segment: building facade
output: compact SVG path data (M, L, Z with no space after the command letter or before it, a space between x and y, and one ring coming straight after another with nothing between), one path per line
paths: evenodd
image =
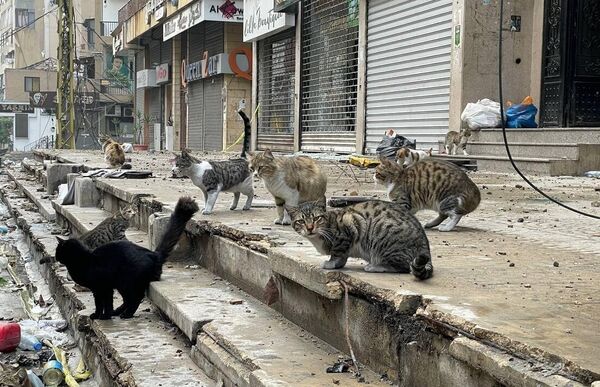
M247 102L249 110L251 101L252 57L251 45L242 41L243 1L206 0L169 2L168 1L130 2L119 12L120 27L113 39L115 52L135 52L136 85L135 106L144 128L144 142L152 149L157 149L231 150L240 148L240 137L243 132L243 124L236 111Z

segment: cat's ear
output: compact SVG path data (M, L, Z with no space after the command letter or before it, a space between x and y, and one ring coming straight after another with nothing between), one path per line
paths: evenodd
M299 211L300 212L298 207L284 205L284 208L288 213L292 219L293 221L299 215Z
M255 157L256 153L257 152L251 151L247 151L246 153L249 157L251 159Z
M266 149L263 153L263 155L265 158L273 160L274 158L274 157L270 149Z
M57 241L59 246L63 244L67 241L67 238L62 237L60 236L56 236Z

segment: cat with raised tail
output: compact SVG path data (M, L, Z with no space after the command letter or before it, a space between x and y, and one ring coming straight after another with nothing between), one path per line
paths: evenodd
M72 279L79 285L90 289L94 295L95 311L90 315L90 319L109 319L117 315L124 319L133 317L145 295L150 282L160 280L163 265L184 231L186 224L198 210L198 206L194 200L188 197L182 197L178 201L156 250L152 251L129 241L116 241L105 244L93 250L89 249L78 239L64 239L57 236L58 242L55 256L57 261L65 265ZM115 289L120 293L124 303L113 311L113 293Z
M479 189L463 170L452 163L430 159L424 160L415 164L411 168L406 168L383 157L375 172L375 181L387 188L389 199L402 205L413 213L423 209L435 210L439 214L437 218L425 224L425 228L438 227L439 231L452 231L463 216L473 211L478 207L481 198ZM440 225L446 218L451 218L446 224Z
M253 201L254 191L252 176L248 163L245 159L250 143L250 121L241 109L238 113L244 121L244 144L240 158L222 161L202 160L195 157L187 150L182 150L180 155L174 155L172 172L173 176L185 176L190 178L194 184L202 190L206 204L201 214L206 215L211 214L220 192L230 192L234 194L234 198L229 210L236 210L241 193L247 197L243 210L249 210Z
M262 152L250 153L250 170L263 181L266 188L275 199L278 215L273 223L287 225L291 224L290 216L283 206L294 207L301 203L309 201L321 201L325 206L326 200L325 195L327 183L327 178L313 159L305 156L281 157L275 157L269 149Z
M312 202L303 203L297 207L285 207L291 216L292 226L296 232L309 240L321 254L330 255L330 259L322 264L324 269L338 269L344 267L349 257L361 258L370 263L363 269L368 272L389 272L412 273L417 279L426 279L432 276L433 270L428 239L419 221L404 207L395 203L382 201L368 201L326 211L324 204Z

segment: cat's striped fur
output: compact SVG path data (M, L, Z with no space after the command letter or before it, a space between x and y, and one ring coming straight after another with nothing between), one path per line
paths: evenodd
M361 258L370 263L363 270L370 272L392 272L411 273L419 279L426 279L432 276L433 270L428 239L419 221L404 207L395 203L382 201L369 201L327 211L320 202L306 202L297 207L286 207L292 218L292 223L294 230L309 240L321 254L332 256L322 266L326 269L336 269L344 267L349 257Z
M262 152L250 153L250 168L256 176L262 179L267 190L273 195L279 216L273 223L287 225L291 223L290 217L283 205L294 206L307 201L319 201L326 202L325 196L327 181L326 176L314 160L305 156L283 157L275 157L269 149Z
M439 231L451 231L463 216L473 211L478 207L481 198L479 189L462 169L452 163L428 159L415 164L410 168L405 168L386 159L381 159L381 163L376 167L375 178L376 182L386 186L390 200L401 204L414 213L422 209L438 211L438 217L425 225L426 228L438 226ZM451 218L446 224L439 226L448 217Z
M103 245L113 241L126 240L125 231L129 227L131 219L136 213L133 207L128 207L120 210L119 213L110 216L105 219L93 229L83 234L78 238L88 249L93 250Z

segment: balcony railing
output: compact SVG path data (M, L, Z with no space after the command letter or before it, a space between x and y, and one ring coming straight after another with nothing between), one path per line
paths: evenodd
M101 36L110 36L111 34L118 25L118 21L102 21L100 22L101 26Z

